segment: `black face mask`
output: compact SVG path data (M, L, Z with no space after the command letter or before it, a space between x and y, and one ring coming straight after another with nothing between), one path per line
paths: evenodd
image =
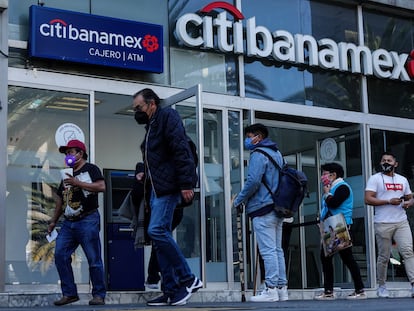
M149 118L147 114L145 112L141 111L136 111L134 117L137 123L140 124L147 124L149 120Z
M393 172L394 166L388 163L384 163L380 165L382 172L387 173L391 172L392 170Z

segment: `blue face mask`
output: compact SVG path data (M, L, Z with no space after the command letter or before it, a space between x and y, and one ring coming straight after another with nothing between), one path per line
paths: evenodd
M249 150L252 150L255 146L252 142L252 141L256 136L252 137L246 137L244 141L244 147Z

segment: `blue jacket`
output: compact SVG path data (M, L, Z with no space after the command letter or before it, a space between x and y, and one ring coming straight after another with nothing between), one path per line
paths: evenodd
M146 168L146 177L150 182L152 189L158 197L165 195L177 193L183 190L193 189L194 181L195 163L189 145L183 123L177 111L169 107L164 108L158 107L156 111L149 121L146 127L147 132L141 147Z
M266 183L271 188L273 193L277 189L279 181L279 172L268 158L264 154L253 151L258 148L262 149L273 157L281 167L283 164L283 158L277 147L277 143L272 142L268 137L256 145L250 154L250 159L248 167L248 173L246 181L243 188L234 201L234 206L238 206L242 203L246 203L246 213L249 215L261 209L262 208L273 204L272 196L262 182L262 178L264 177Z
M351 188L348 183L343 180L338 181L333 183L332 187L329 192L335 197L335 192L340 186L344 186L348 187L350 193L348 197L336 208L329 208L324 198L321 201L321 220L325 219L329 214L334 215L341 213L343 214L346 221L347 225L351 225L353 222L352 216L353 212L353 193Z

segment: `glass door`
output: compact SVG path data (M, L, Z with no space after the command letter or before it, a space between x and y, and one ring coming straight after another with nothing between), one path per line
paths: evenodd
M364 200L364 186L363 161L364 157L361 144L361 130L360 126L353 126L321 135L317 142L316 148L317 152L318 184L318 198L321 198L320 167L323 163L334 162L341 164L344 169L344 178L349 184L353 192L354 199L353 222L352 228L353 240L353 252L356 260L360 267L362 277L366 286L368 275L366 234L365 230L366 226L365 221L366 210ZM334 256L334 284L339 287L352 288L352 280L350 274L338 256ZM309 245L313 236L319 236L319 232L312 230L306 230L305 235L305 245ZM322 277L322 271L320 265L320 260L318 260L319 277ZM309 275L308 283L316 283ZM321 280L320 286L323 285ZM317 253L319 255L319 249Z
M234 286L234 275L238 274L234 260L234 232L230 224L232 217L230 203L230 192L240 187L240 167L239 163L240 155L240 112L203 107L201 103L201 86L195 86L163 100L162 105L174 105L183 120L187 134L197 145L199 160L199 186L196 190L198 200L193 204L196 206L184 208L184 217L176 232L177 241L194 273L200 275L204 283L216 287L225 288Z
M206 232L206 221L205 219L206 211L205 201L199 198L205 198L205 192L209 190L205 185L206 176L204 174L204 148L199 147L204 145L203 121L203 112L201 104L201 86L197 85L167 98L163 99L161 104L163 107L168 106L174 106L181 117L187 134L197 146L197 151L199 160L198 169L199 182L198 187L195 191L195 199L193 205L185 208L183 218L176 230L176 239L193 273L201 278L206 285L206 274L205 267L202 263L206 262L206 236L200 233Z

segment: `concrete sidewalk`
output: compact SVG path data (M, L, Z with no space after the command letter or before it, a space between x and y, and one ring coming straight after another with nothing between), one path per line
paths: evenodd
M244 302L224 302L202 303L197 302L193 303L190 301L187 305L174 307L173 306L159 307L148 307L144 304L125 304L119 305L113 304L101 306L92 306L75 304L58 307L47 307L43 306L39 307L15 308L14 307L0 308L0 310L21 311L35 310L50 311L100 311L114 311L112 310L125 311L143 310L152 311L159 310L163 311L172 310L205 311L226 311L249 310L269 310L282 309L310 311L332 311L353 310L376 311L414 310L414 299L410 298L391 298L387 299L371 298L364 300L359 300L351 301L343 299L339 299L332 301L298 300L294 300L283 302L262 303Z

